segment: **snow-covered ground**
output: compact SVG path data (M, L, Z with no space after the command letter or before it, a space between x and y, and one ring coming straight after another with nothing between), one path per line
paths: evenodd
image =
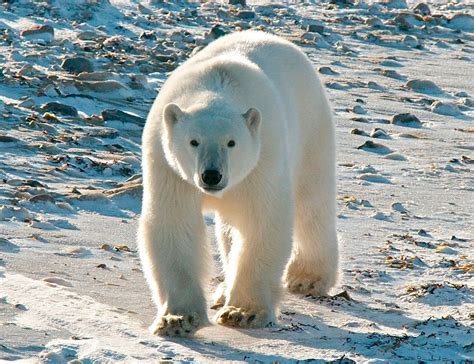
M78 359L86 363L142 360L284 362L296 359L344 362L474 362L473 226L474 186L473 170L474 92L474 3L469 1L429 2L426 6L400 0L361 2L353 6L349 0L337 0L315 4L255 4L245 8L216 3L174 5L157 1L107 0L46 1L14 0L0 4L0 360L60 363ZM237 330L214 326L199 331L194 339L165 339L151 336L146 329L155 313L136 252L135 236L140 205L140 138L145 116L163 80L177 65L220 34L250 28L266 30L294 41L308 54L325 83L334 108L338 142L338 226L342 256L342 280L329 299L285 295L278 327L256 330ZM216 286L219 269L217 265L208 290ZM212 240L213 217L206 218ZM36 24L44 27L27 31Z

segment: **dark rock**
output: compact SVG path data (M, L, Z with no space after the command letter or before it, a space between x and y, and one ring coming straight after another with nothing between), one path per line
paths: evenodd
M391 124L399 125L404 126L412 126L417 127L421 126L421 121L414 115L410 113L401 113L393 116L391 120Z
M103 110L101 114L104 121L115 120L121 121L124 122L133 123L142 126L144 126L146 120L144 118L116 109L105 109L107 110Z
M69 116L77 117L78 116L78 112L76 108L75 107L56 102L50 102L40 107L44 110L49 112L58 113Z
M232 5L240 5L244 7L246 6L246 0L229 0L229 4Z
M220 37L225 35L227 33L221 28L220 24L217 24L213 26L210 31L210 36L211 34L212 38L216 39Z
M63 69L71 73L78 74L82 72L93 72L94 68L92 63L89 59L82 57L72 57L64 60L61 66Z
M324 26L323 25L313 24L309 24L306 30L309 32L316 32L322 34L324 30Z
M413 9L414 12L423 16L431 15L431 12L429 6L425 3L418 3Z
M238 12L237 15L240 19L249 20L250 20L254 19L256 15L254 11L246 10L242 10Z

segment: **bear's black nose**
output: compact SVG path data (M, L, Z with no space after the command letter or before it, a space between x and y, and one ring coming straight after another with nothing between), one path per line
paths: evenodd
M202 180L206 185L210 186L214 186L218 184L221 180L222 176L218 170L205 170L202 174L201 176Z

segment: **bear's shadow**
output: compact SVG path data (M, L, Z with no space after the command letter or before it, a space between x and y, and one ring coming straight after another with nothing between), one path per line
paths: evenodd
M341 327L329 325L319 318L298 312L292 312L287 309L283 308L279 326L263 329L235 329L227 328L223 330L234 330L238 332L234 347L231 334L226 334L226 338L218 338L213 339L208 336L176 341L181 344L204 355L225 360L239 360L257 362L286 362L295 360L291 353L293 345L295 352L300 351L302 346L310 349L335 350L344 353L353 352L356 346L358 354L367 355L373 358L386 359L388 354L384 351L377 352L375 348L381 345L396 345L405 338L401 335L382 333L376 327L368 332L356 332ZM404 324L412 327L421 321L406 317L401 310L395 311L390 309L386 311L368 306L362 302L337 300L338 304L308 298L304 298L308 305L329 304L334 307L334 311L362 318L367 321L372 321L371 325L381 325L401 329ZM280 346L287 352L277 355L263 352L266 350L253 351L245 349L239 349L239 343L242 339L248 349L250 342L261 348L267 346L270 350L279 352L276 347ZM343 320L338 321L345 326ZM262 340L259 344L258 340Z

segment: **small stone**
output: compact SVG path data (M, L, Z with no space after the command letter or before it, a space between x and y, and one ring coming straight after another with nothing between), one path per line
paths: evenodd
M406 0L380 0L379 3L380 4L384 5L389 8L396 9L405 9L407 8L407 4Z
M216 39L221 37L225 35L227 33L221 28L220 24L217 24L213 26L210 31L210 35L211 35L213 39Z
M431 12L429 6L425 3L418 3L413 9L414 12L423 16L431 15Z
M46 202L55 203L55 200L51 195L47 194L40 194L35 196L34 196L29 199L30 202L35 203L42 202Z
M383 129L379 128L374 128L370 133L370 137L377 138L385 139L389 139L390 138L387 132Z
M367 136L367 133L364 131L360 129L359 129L356 128L351 130L351 134L366 136Z
M441 94L444 92L433 82L428 80L414 79L415 80L411 80L406 83L406 87L407 87L417 92L423 93L436 94Z
M41 108L46 111L55 113L59 113L64 115L76 117L78 116L78 112L76 108L72 106L67 105L57 102L50 102L48 103L43 105Z
M410 113L401 113L393 116L391 120L391 124L399 125L401 126L420 127L421 125L421 121L414 115Z
M145 119L141 117L116 109L105 109L107 110L103 110L101 114L104 121L115 120L132 123L142 126L145 124Z
M52 26L48 25L36 25L26 30L24 30L20 32L20 36L26 39L31 40L40 40L48 42L51 42L54 38L54 30Z
M414 48L420 47L421 44L420 43L419 39L415 36L409 35L405 35L402 40L402 41L404 45L409 47Z
M353 113L360 114L366 114L367 112L364 107L363 107L360 105L355 105L355 106L351 108L353 109L351 110Z
M250 20L254 19L256 15L254 11L248 10L242 10L237 13L237 17L244 20Z
M431 106L431 111L438 114L450 116L456 116L462 114L457 105L453 104L454 103L439 101L435 101Z
M323 33L325 28L324 27L323 25L317 24L308 24L306 29L308 32Z
M468 13L458 13L453 16L449 21L449 27L453 28L454 29L468 31L474 31L474 16Z
M63 69L71 73L78 74L82 72L93 72L94 68L92 63L89 59L82 57L71 57L66 59L65 59L61 65L62 69Z
M322 66L318 68L318 72L322 74L331 75L336 75L339 73L335 71L330 67L326 66Z
M243 7L247 6L246 5L246 0L229 0L229 5L241 5Z

